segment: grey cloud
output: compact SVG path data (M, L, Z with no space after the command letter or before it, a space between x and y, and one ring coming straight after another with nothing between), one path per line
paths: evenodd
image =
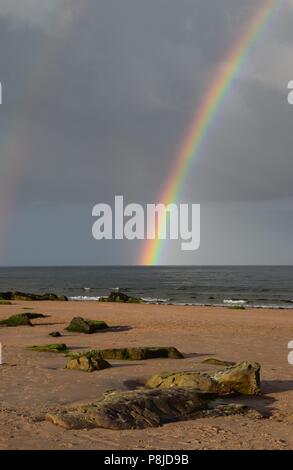
M8 215L6 210L2 216L10 220L5 229L6 262L34 263L34 256L28 249L23 259L21 237L16 234L11 238L11 228L21 216L27 247L39 247L38 262L43 263L52 256L55 247L63 262L89 263L91 252L98 263L134 261L138 246L127 244L120 260L121 249L99 248L90 236L90 207L97 202L111 202L115 194L124 194L129 201L152 202L159 197L190 121L204 94L217 66L226 54L255 9L255 0L179 0L154 0L42 1L25 0L19 7L19 2L0 0L0 79L4 86L4 103L0 110L0 137L3 144L2 179L0 197L6 203L9 180L15 185ZM271 224L289 244L288 212L262 217L261 209L253 210L254 204L279 202L277 212L281 210L283 199L293 198L291 179L293 138L292 129L293 109L286 103L286 73L292 79L290 65L285 64L292 48L292 2L286 1L259 42L225 102L196 161L191 165L182 196L185 200L209 205L219 203L219 219L228 220L226 204L232 204L235 215L239 204L246 204L254 215L247 218L247 234L255 224L258 213L260 225ZM210 262L212 240L206 235L207 243L190 261ZM36 226L47 227L44 218L59 225L55 239L48 228L40 234ZM208 209L206 226L215 230L215 213ZM175 251L173 262L185 262L186 258ZM218 263L222 258L220 249L214 258ZM284 258L284 249L280 248L280 263ZM221 238L230 236L224 229ZM72 240L72 246L60 240ZM16 148L11 142L20 143Z
M17 30L17 29L28 28L40 29L50 35L61 34L64 29L70 26L74 20L80 8L77 4L82 3L75 0L20 0L1 0L0 9L0 17L7 19L12 29Z

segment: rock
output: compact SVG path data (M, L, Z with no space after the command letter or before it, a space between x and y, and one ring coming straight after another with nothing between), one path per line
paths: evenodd
M87 351L89 352L72 355L71 359L68 362L66 366L67 369L75 369L90 372L101 370L111 367L111 365L101 357L101 355L95 351Z
M61 337L62 336L60 332L59 331L56 331L49 333L49 336L54 337Z
M108 297L102 297L98 300L101 302L113 302L132 303L142 303L142 300L138 298L134 297L131 297L124 293L119 291L120 290L113 290Z
M24 317L27 317L29 320L41 318L46 318L50 315L47 315L39 313L26 312L24 313L19 314Z
M246 307L242 305L231 305L227 307L230 309L237 310L246 310Z
M32 326L32 324L30 320L27 316L20 314L11 316L8 318L0 321L0 326L4 326L13 327L26 325L27 326Z
M11 326L15 326L26 325L33 326L30 321L30 320L38 318L44 318L48 316L48 315L41 314L28 312L23 313L17 314L12 316L7 319L0 321L0 325Z
M98 351L104 359L125 360L142 360L160 358L164 358L181 359L185 357L174 347L132 347L130 348L118 348L98 350Z
M218 402L220 403L217 405L213 408L206 410L201 411L201 417L214 417L225 416L240 415L244 415L249 418L254 419L262 419L263 415L258 411L250 408L244 405L235 403L229 403L221 404L219 399Z
M259 363L252 363L245 361L235 365L219 371L213 375L213 379L218 383L218 387L225 393L237 393L243 395L261 395L260 380L260 371L261 367Z
M224 366L232 366L236 364L235 362L230 361L226 361L214 358L208 358L204 360L201 362L203 363L215 365Z
M32 350L33 351L42 352L46 352L63 353L68 352L68 348L67 348L66 344L62 343L58 344L53 344L39 345L35 345L28 348Z
M67 331L83 333L90 334L94 333L100 330L108 329L109 328L107 324L103 321L91 320L85 319L81 317L74 317L71 321L69 325L66 329Z
M101 400L56 413L47 413L46 420L67 429L104 428L117 430L130 429L142 429L150 427L157 427L166 423L199 418L205 416L218 416L238 414L248 414L252 411L246 406L234 404L226 404L211 394L207 394L191 389L172 388L174 389L167 389L123 391L115 391L104 394Z
M32 301L64 301L68 301L68 298L64 296L58 297L58 296L54 294L48 293L41 295L26 293L19 292L15 291L11 292L12 291L8 292L0 293L0 300L11 300Z
M250 395L260 395L261 391L260 386L260 365L257 363L242 362L233 366L228 367L212 375L205 373L193 371L187 372L178 372L158 374L153 375L146 381L146 386L150 388L190 387L206 392L216 393L220 395L231 395L235 394Z
M199 372L188 372L182 371L184 372L162 373L154 374L148 379L146 383L146 387L153 389L158 388L170 388L174 387L185 388L192 388L201 391L213 393L217 393L217 384L208 374Z

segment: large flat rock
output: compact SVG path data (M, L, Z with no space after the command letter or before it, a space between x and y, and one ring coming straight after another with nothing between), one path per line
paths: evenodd
M185 371L154 374L146 381L146 387L152 388L191 387L200 391L216 393L220 395L231 395L235 394L250 395L260 395L261 391L260 384L260 365L257 363L252 363L245 361L233 366L228 367L213 374L209 374L195 371Z
M163 358L180 359L184 358L183 354L174 347L131 347L129 348L120 348L102 349L97 351L104 359L123 360L142 360L159 358Z
M252 410L245 406L225 402L219 399L212 394L206 394L190 389L172 388L174 389L157 389L153 390L143 389L125 392L116 391L106 393L99 401L55 413L48 413L45 419L57 425L67 429L102 428L121 430L126 429L142 429L150 427L157 427L166 423L194 419L205 416L216 416L244 414L254 418L262 417L257 411Z

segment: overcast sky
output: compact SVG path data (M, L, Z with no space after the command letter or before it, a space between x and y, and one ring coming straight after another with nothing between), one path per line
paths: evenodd
M219 65L244 29L260 0L21 0L0 0L0 80L3 86L3 103L0 107L0 265L136 264L143 242L98 242L92 239L92 207L99 202L113 203L114 195L124 195L126 202L157 203L187 127ZM293 107L287 103L287 84L293 77L293 0L281 0L278 12L253 48L246 63L224 102L198 158L192 163L180 202L200 203L202 216L201 247L197 252L182 253L177 242L166 243L160 262L169 264L293 264Z

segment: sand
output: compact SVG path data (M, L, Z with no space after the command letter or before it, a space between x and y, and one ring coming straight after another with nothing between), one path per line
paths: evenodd
M34 320L34 327L0 328L0 340L3 345L4 364L0 368L0 449L164 449L293 449L293 365L288 364L288 342L293 339L293 312L288 310L248 309L244 311L225 308L153 305L101 304L94 302L13 302L12 306L0 305L0 320L16 313L30 312L49 314L51 317ZM161 371L184 370L217 370L216 366L202 364L202 360L212 356L224 360L237 361L248 360L261 362L262 397L237 397L232 401L247 404L263 413L264 419L254 420L243 416L208 418L170 424L154 429L127 431L114 431L102 429L86 430L65 430L43 420L45 413L73 403L85 402L99 398L104 391L111 389L125 390L133 387L153 373ZM130 362L112 362L113 368L91 373L65 370L66 358L62 354L31 352L26 346L63 341L75 351L93 348L144 346L175 346L186 355L184 360L161 359ZM111 330L88 335L65 332L64 328L75 315L95 319L104 320L111 326ZM63 338L52 339L47 333L58 330L64 334Z

